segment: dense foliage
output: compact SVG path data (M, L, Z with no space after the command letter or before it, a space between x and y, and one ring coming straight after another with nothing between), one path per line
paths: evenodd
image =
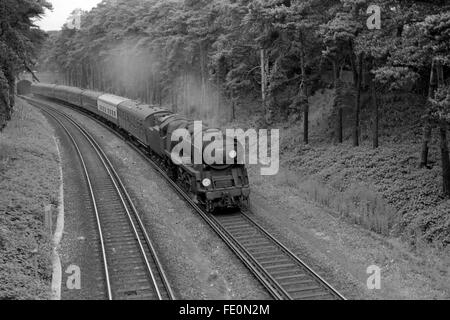
M34 26L33 21L44 13L44 8L51 8L51 6L46 0L2 0L0 3L0 131L5 125L10 118L14 104L14 96L16 75L25 70L31 72L36 56L38 45L43 42L45 34L40 30Z
M379 0L200 0L171 1L152 0L105 0L83 16L80 30L65 29L52 35L42 54L40 69L61 73L66 84L113 92L148 102L167 105L175 110L187 113L198 112L205 119L235 117L235 109L252 100L261 103L261 118L267 124L277 121L303 119L304 142L309 143L309 110L308 99L316 90L326 87L335 87L335 104L336 142L343 142L343 111L345 102L352 101L353 125L353 145L360 145L360 112L370 112L373 120L373 147L378 148L379 123L378 100L383 93L412 92L428 97L428 102L424 109L424 133L421 166L426 167L428 163L428 147L432 128L437 125L440 129L444 187L444 193L450 196L450 169L446 135L449 115L448 98L448 72L450 49L450 5L447 0L423 1ZM367 9L372 5L378 5L381 10L381 29L369 29L366 22L373 12ZM363 98L372 102L370 108L362 108Z

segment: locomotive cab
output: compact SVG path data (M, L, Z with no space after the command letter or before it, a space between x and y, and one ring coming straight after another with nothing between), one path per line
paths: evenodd
M156 153L160 156L164 156L164 145L162 144L161 133L161 125L166 117L169 117L173 115L170 111L160 108L153 108L151 116L149 118L147 126L147 138L148 144L151 150Z

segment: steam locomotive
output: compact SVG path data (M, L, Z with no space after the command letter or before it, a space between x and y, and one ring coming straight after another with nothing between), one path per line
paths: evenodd
M225 209L246 206L250 195L249 181L246 167L235 159L230 161L229 157L237 158L237 144L234 150L225 154L225 159L219 163L214 163L202 160L200 164L173 161L172 152L176 144L172 140L172 134L179 129L186 129L194 139L194 122L163 108L139 103L133 100L115 95L72 87L49 84L33 84L30 91L35 95L58 100L78 107L100 118L136 142L142 145L158 160L159 164L175 182L184 188L196 203L202 205L209 212ZM223 134L218 130L202 126L202 133ZM195 146L192 142L192 158L195 153ZM207 147L209 143L202 143L203 148ZM203 149L199 152L203 156Z

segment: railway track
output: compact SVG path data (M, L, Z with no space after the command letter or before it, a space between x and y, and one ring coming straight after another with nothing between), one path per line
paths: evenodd
M286 247L261 226L252 216L251 212L240 211L232 214L212 215L209 217L219 230L220 229L230 242L230 247L241 256L241 258L257 277L272 295L275 299L290 300L311 300L316 299L325 300L346 299Z
M29 99L27 100L54 119L65 131L74 145L80 158L89 191L98 231L104 272L105 288L105 298L109 300L173 300L175 297L161 264L156 251L135 206L119 176L106 155L94 138L82 127L63 113L52 108L44 107L44 104Z
M192 200L182 187L175 183L157 163L157 159L139 144L131 142L128 143L163 176L176 192L180 194L229 247L263 285L275 300L345 300L345 297L322 278L312 269L258 223L250 211L241 211L225 214L209 214ZM101 121L90 115L90 117L113 133L123 138L124 137Z

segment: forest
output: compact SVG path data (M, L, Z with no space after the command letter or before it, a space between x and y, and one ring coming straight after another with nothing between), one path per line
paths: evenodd
M257 99L260 104L263 123L267 125L291 117L301 119L303 126L303 143L309 144L309 111L308 98L322 87L335 88L335 143L343 143L343 105L351 99L353 119L351 141L354 146L360 146L360 124L361 112L369 112L372 120L372 147L379 148L379 99L382 94L413 92L425 97L423 109L423 141L419 166L425 168L428 164L428 152L432 128L438 128L441 141L443 193L450 197L450 165L447 133L450 116L450 93L448 67L450 63L450 5L447 1L351 0L226 0L147 1L135 0L108 0L83 15L80 30L66 28L57 33L52 33L43 50L39 64L39 69L61 74L61 82L75 86L112 92L190 113L201 110L204 117L218 116L233 119L248 98ZM381 13L381 29L367 28L368 7L378 5ZM361 110L364 96L369 96L371 107ZM323 74L329 74L331 79L324 80Z
M82 14L80 28L63 27L60 31L49 32L42 46L41 33L33 27L30 19L41 14L47 3L22 0L23 4L40 3L27 12L19 27L12 17L2 21L2 67L0 75L3 91L1 98L12 100L3 105L13 106L14 76L24 70L35 70L41 81L64 84L113 93L151 104L159 105L218 126L230 124L269 128L285 128L281 159L310 174L322 173L324 182L340 192L355 189L348 182L352 177L371 184L402 217L396 224L412 234L426 235L427 240L447 245L450 241L449 223L450 193L450 162L448 146L448 127L450 116L450 1L351 0L104 0L93 9ZM320 98L332 106L328 113L317 114L317 102ZM316 126L327 122L328 129L318 134ZM3 5L3 1L1 15L11 17ZM364 201L358 198L355 203L364 206ZM326 204L330 203L328 195L323 197ZM6 120L10 112L2 112ZM373 230L383 233L377 225Z
M249 206L241 211L261 222L261 226L300 255L312 268L350 298L427 299L448 298L450 290L450 163L449 140L450 106L450 0L93 0L97 5L89 11L74 10L61 30L45 31L56 14L62 21L61 4L76 8L82 1L52 0L0 0L0 299L48 299L56 293L54 279L61 278L61 299L79 291L82 298L103 281L97 270L97 236L90 237L91 209L99 216L83 188L83 157L74 156L73 136L64 134L55 120L35 104L58 108L92 134L112 160L138 207L140 217L163 255L161 261L180 291L180 299L265 299L262 285L247 277L235 256L205 223L179 198L149 165L129 148L131 136L124 133L125 142L105 129L62 102L36 96L23 97L28 81L74 86L118 95L161 107L221 129L276 129L281 143L268 152L281 151L278 175L262 176L261 167L274 164L269 160L246 166L251 193ZM69 289L70 269L80 263L84 291ZM382 291L370 289L371 268L376 267L382 272ZM277 264L266 263L285 279L286 260L274 254ZM263 244L247 240L252 232L230 223L250 246ZM317 290L298 274L306 290ZM138 292L134 288L124 293L131 299ZM128 281L128 273L121 272L116 279ZM118 257L114 243L112 258Z

